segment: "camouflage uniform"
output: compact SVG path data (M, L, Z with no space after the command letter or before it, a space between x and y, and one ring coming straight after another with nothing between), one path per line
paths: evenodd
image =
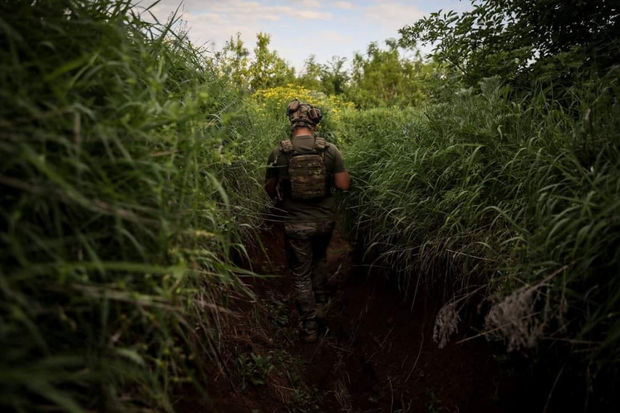
M299 200L291 197L290 181L288 173L289 158L281 146L275 148L269 158L266 179L277 178L281 196L279 207L285 212L283 218L285 226L286 244L290 268L294 281L296 300L302 322L302 328L306 333L317 330L317 305L327 301L327 269L326 250L332 235L334 224L335 201L331 195L331 188L333 188L333 174L345 171L342 156L334 144L327 143L324 152L324 162L327 174L326 185L328 189L326 196L316 199ZM297 152L303 153L312 150L317 138L311 135L300 135L292 138L291 142Z
M327 300L327 267L326 250L331 238L334 225L333 222L310 222L306 223L286 223L285 228L287 252L289 260L290 269L293 276L297 303L303 325L307 329L315 329L316 311L318 305L324 304Z

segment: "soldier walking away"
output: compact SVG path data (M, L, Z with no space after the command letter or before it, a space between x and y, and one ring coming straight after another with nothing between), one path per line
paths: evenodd
M280 206L284 213L285 238L290 269L294 280L295 295L301 321L301 339L306 342L316 342L318 335L317 310L327 303L327 265L326 252L334 227L335 200L332 196L333 189L348 190L350 183L350 177L344 166L343 158L337 147L315 134L316 127L322 117L320 109L295 99L287 106L287 114L291 124L291 139L284 140L271 153L268 159L265 189L272 198L282 202Z

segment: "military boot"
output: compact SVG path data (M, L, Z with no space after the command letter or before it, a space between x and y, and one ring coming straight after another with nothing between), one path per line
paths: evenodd
M321 321L325 321L331 304L331 300L324 294L317 294L315 298L316 306L315 310L317 318Z
M318 339L318 325L317 321L312 319L313 320L306 320L302 322L302 326L300 332L300 336L301 340L307 343L315 343Z

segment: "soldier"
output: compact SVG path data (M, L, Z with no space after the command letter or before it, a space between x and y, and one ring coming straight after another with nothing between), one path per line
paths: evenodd
M287 114L291 123L292 138L282 141L281 145L273 149L268 159L265 187L271 198L281 201L281 207L284 212L285 237L290 269L294 278L296 301L301 321L301 339L306 342L315 342L318 336L317 309L327 303L327 267L326 252L334 226L335 201L332 196L332 189L348 190L350 183L350 177L344 166L343 158L336 146L315 135L316 126L322 118L320 109L294 99L287 107Z

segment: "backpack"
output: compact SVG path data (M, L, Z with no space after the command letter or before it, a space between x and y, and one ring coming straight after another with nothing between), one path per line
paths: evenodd
M295 151L290 139L284 140L281 144L282 152L288 155L289 160L288 165L288 173L290 182L291 196L293 200L305 200L322 198L328 195L327 173L325 163L325 151L327 147L327 143L324 138L316 137L313 152L299 152Z

